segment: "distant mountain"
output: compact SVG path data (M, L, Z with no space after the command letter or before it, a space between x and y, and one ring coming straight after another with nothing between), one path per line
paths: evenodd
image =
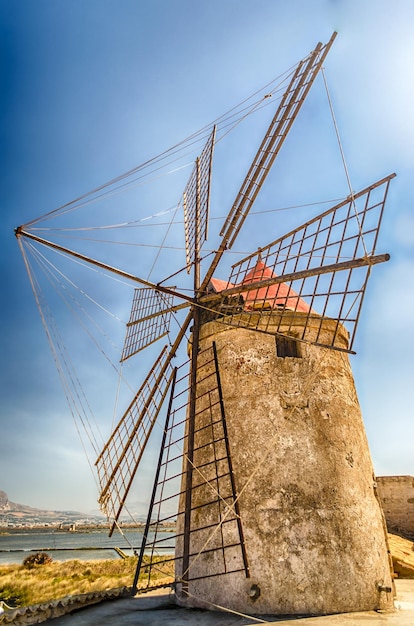
M26 505L18 504L13 502L9 500L7 493L1 490L0 491L0 513L5 513L14 511L27 512L32 512L37 510Z
M79 523L79 524L106 525L108 520L98 510L87 513L69 510L64 511L48 510L44 510L17 503L10 501L6 492L0 489L0 527L14 526L18 527L23 526L43 526ZM120 523L127 524L136 523L141 524L146 522L146 515L142 514L143 507L138 503L131 503L130 508L130 515L119 518Z
M0 490L0 525L12 526L21 525L27 526L30 525L44 525L84 521L88 520L92 523L102 523L103 517L99 515L89 515L74 511L61 511L43 510L20 504L10 501L6 492Z

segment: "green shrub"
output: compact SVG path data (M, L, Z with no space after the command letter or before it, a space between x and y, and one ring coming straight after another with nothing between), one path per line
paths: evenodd
M43 552L38 552L25 558L23 562L23 566L28 569L31 569L37 566L46 565L50 564L53 560L47 553Z

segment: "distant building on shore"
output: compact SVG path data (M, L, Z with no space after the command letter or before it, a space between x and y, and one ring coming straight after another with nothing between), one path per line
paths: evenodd
M387 524L388 530L414 539L414 476L402 475L400 476L387 476L377 477L377 482L378 494L381 500Z

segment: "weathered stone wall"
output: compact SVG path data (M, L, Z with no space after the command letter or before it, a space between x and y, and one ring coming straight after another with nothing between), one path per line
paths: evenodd
M194 607L203 602L247 613L288 614L323 614L388 608L392 606L391 579L384 518L374 487L373 470L349 361L346 354L305 343L300 345L300 357L278 357L274 336L245 328L229 328L219 322L212 321L202 325L199 348L205 349L214 341L216 345L231 453L250 574L249 579L241 572L202 579L202 570L209 573L213 566L210 553L200 555L192 568L188 599L179 599L182 604ZM314 325L308 324L306 340L327 343L337 327L333 321L316 319ZM284 313L281 331L291 336L302 332L303 316ZM211 499L210 480L203 495L201 487L197 494L197 505L201 508L201 499ZM190 551L195 554L207 544L203 535L197 545L196 536ZM268 321L278 327L278 312L271 312ZM346 348L348 338L342 328L340 338ZM196 448L201 449L203 441L196 441Z
M377 477L378 494L382 502L387 525L389 531L401 534L410 538L414 538L414 476L389 476Z

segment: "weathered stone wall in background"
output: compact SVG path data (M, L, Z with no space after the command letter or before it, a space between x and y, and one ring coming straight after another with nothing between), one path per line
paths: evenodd
M377 478L378 493L382 502L388 530L396 532L408 537L414 538L414 476L383 476Z

